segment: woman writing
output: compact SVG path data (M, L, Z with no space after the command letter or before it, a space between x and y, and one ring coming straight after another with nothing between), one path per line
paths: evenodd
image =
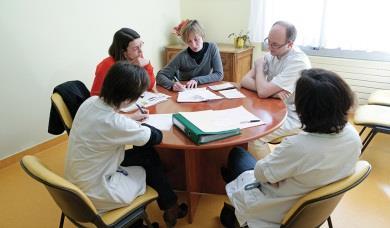
M69 139L65 168L65 177L84 191L91 200L99 212L103 212L128 205L138 196L144 194L147 184L154 188L159 194L157 201L160 209L164 211L164 220L169 227L175 225L176 219L184 217L188 211L185 204L178 205L176 195L173 191L164 173L160 158L153 146L160 143L162 139L161 131L151 126L137 122L149 116L147 110L143 109L128 115L122 114L120 110L134 103L149 85L149 77L144 69L127 61L119 61L112 66L105 77L100 96L93 96L86 100L79 108L75 117ZM125 151L125 145L133 145L133 148Z
M182 91L186 88L196 88L198 84L202 84L220 81L223 79L223 69L220 54L216 44L203 41L205 34L203 29L197 20L186 20L176 27L175 28L176 32L189 47L179 52L171 62L158 72L156 80L158 84L166 88L175 91ZM179 83L181 81L189 81L185 84Z

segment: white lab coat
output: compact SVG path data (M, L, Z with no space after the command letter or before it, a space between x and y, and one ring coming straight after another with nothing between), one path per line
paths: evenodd
M345 128L338 134L319 134L302 132L295 136L288 137L271 153L261 160L257 162L254 170L244 172L237 178L226 185L226 190L229 198L235 208L236 216L241 226L247 223L249 227L261 228L264 227L280 227L280 223L284 215L293 204L303 195L315 189L350 175L353 171L360 154L361 146L361 140L355 129L348 123ZM249 190L244 189L245 185L258 181L261 177L265 177L267 181L262 181L262 187ZM275 183L279 183L279 187L275 187L265 182Z
M141 166L121 167L120 163L124 160L125 145L129 144L137 146L143 146L149 139L151 134L150 129L114 111L113 108L104 103L99 97L93 96L86 100L80 107L74 119L72 129L70 134L65 166L65 176L68 180L76 185L87 194L99 212L103 212L130 204L136 197L145 193L146 185L146 176L145 171Z

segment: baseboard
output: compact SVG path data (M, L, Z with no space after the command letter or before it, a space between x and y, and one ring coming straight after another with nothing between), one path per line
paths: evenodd
M61 143L67 140L68 138L67 134L63 134L59 136L44 142L33 147L25 150L1 160L0 161L0 169L4 168L16 162L19 162L22 157L26 155L36 154L37 153L52 147Z

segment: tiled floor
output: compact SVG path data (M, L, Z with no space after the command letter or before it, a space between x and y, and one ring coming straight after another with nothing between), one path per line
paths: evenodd
M332 216L334 227L339 228L349 227L360 228L372 227L373 228L390 227L390 152L389 145L390 135L383 135L379 134L371 143L361 158L368 161L372 164L373 169L369 177L360 185L346 194L333 213ZM53 201L44 187L25 174L18 164L13 164L0 170L0 227L11 227L15 228L20 227L58 227L60 211ZM198 207L193 224L188 224L186 219L179 220L177 227L188 227L215 228L222 227L219 222L219 213L225 199L224 195L202 195ZM55 171L61 173L63 172L63 164L66 148L66 143L62 143L49 149L36 154L39 157ZM160 223L160 227L164 227L162 220L161 213L158 209L157 205L154 203L147 209L152 220ZM74 227L67 220L64 227ZM328 227L324 225L321 227Z

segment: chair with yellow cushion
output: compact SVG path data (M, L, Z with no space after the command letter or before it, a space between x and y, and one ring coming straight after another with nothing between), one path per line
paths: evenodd
M65 216L78 227L125 227L130 225L141 218L147 222L148 227L152 227L145 210L147 205L157 199L158 195L154 189L148 186L145 193L134 200L129 206L120 208L101 214L99 214L89 198L79 188L60 176L56 174L49 169L37 158L34 156L28 155L23 157L20 163L25 172L33 178L44 185L56 203L61 209L63 213L61 217L60 226L61 228L63 225L64 216Z
M362 154L376 134L380 132L381 133L390 134L390 106L374 105L363 105L358 107L354 114L354 119L353 117L354 124L359 126L363 126L363 127L359 134L362 135L366 128L370 128L371 130L363 140Z
M56 92L52 94L51 99L51 100L54 105L54 106L59 114L65 129L68 135L69 135L71 127L72 127L73 119L66 104L65 103L62 97L59 93Z
M375 105L390 106L390 90L376 90L369 96L368 100L368 104L371 105Z
M360 184L369 174L371 170L371 165L366 161L358 161L355 167L354 173L350 176L312 191L301 198L295 203L285 215L281 223L281 228L311 228L318 227L326 221L328 221L328 226L331 228L332 224L330 216L333 211L345 193Z

